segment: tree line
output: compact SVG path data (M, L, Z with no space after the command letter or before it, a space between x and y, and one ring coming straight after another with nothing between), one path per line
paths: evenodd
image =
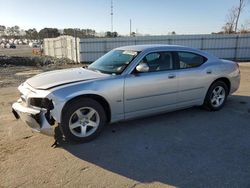
M75 37L84 38L90 38L97 37L97 34L95 30L91 29L83 29L67 28L60 30L56 28L44 28L39 31L38 32L35 28L26 30L21 30L19 26L5 27L4 25L0 25L0 36L7 38L18 38L35 39L54 38L63 35L67 35ZM103 37L117 37L120 35L116 32L112 32L108 31L103 34Z

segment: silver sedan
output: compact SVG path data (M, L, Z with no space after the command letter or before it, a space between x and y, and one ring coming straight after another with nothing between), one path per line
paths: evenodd
M174 110L188 108L194 106L202 106L211 111L216 111L221 109L224 105L228 95L233 93L238 89L240 82L240 72L238 64L232 61L218 59L217 57L199 50L181 46L163 45L141 45L135 46L120 47L109 52L88 66L88 68L77 68L54 71L43 73L29 79L18 87L22 97L12 106L15 117L24 120L33 130L50 135L54 134L54 127L59 125L63 134L66 139L82 142L90 141L99 135L105 124Z

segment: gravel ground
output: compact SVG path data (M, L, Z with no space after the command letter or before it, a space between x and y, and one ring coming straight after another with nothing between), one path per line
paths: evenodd
M20 56L24 57L29 56L33 56L32 52L32 48L27 45L18 45L17 44L16 49L10 49L4 48L0 48L0 55L16 56Z
M15 120L11 112L11 105L19 96L16 87L20 82L34 74L44 71L36 68L18 67L0 68L0 183L0 187L119 187L192 187L250 187L250 63L241 63L242 80L240 88L234 95L229 97L225 106L220 112L209 112L196 108L189 109L141 119L108 125L101 136L97 139L87 144L78 144L62 143L57 147L50 147L54 142L54 138L34 133L20 121Z

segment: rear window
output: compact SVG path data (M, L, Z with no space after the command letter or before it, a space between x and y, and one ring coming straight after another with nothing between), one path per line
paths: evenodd
M180 69L191 68L198 67L207 61L207 58L204 57L200 55L194 53L188 52L178 52L179 61L180 65Z

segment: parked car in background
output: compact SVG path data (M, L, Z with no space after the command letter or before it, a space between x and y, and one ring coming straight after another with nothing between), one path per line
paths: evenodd
M62 131L64 136L68 139L81 142L86 142L95 138L99 135L105 124L170 111L187 108L194 106L203 106L212 111L220 110L224 105L228 95L233 93L238 89L240 81L240 72L238 64L232 61L221 60L214 56L199 50L181 46L163 45L141 45L122 47L113 50L97 60L86 68L78 68L61 70L43 73L29 79L18 87L21 97L12 107L14 115L18 118L20 117L33 129L39 132L47 134L53 134L53 128L58 123Z
M17 46L13 43L7 43L2 47L10 49L11 47L11 49L15 49L16 47Z
M30 42L29 45L30 47L35 48L40 48L41 43L39 42Z
M15 44L11 44L10 43L9 48L16 49L16 45Z
M40 43L33 43L32 47L35 48L40 48Z

